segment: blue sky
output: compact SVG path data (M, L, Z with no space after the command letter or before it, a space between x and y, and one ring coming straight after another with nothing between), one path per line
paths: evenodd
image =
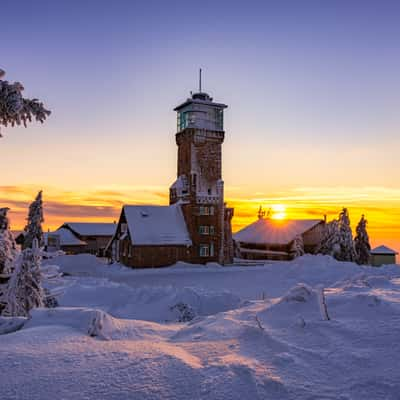
M175 115L172 109L197 87L198 67L204 70L204 87L216 100L228 104L223 164L227 193L257 196L304 188L330 188L344 188L359 193L371 188L382 187L383 191L399 189L400 67L400 2L392 1L145 1L3 1L1 5L2 22L0 27L1 67L7 71L7 79L23 81L27 96L36 96L44 100L54 114L42 127L34 124L27 129L4 130L0 148L3 185L47 186L72 192L114 188L168 188L176 174Z

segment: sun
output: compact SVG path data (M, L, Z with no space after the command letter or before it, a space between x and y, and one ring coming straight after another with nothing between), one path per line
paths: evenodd
M286 207L282 204L274 204L276 205L272 205L271 208L272 213L271 218L277 220L282 220L286 218Z

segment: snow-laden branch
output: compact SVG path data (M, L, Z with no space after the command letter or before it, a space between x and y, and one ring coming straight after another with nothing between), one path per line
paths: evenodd
M22 92L24 89L23 85L19 82L12 83L0 79L0 121L0 125L6 126L24 125L26 128L28 122L32 122L33 119L42 123L44 122L51 112L44 107L43 103L36 99L27 99L22 96ZM0 78L1 78L5 75L4 71L0 69Z

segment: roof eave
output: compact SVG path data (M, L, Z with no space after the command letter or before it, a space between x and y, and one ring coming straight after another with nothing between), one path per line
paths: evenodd
M174 111L178 111L183 108L190 104L197 104L215 106L221 108L225 108L229 107L225 104L199 100L187 99L189 100L187 100L173 109Z

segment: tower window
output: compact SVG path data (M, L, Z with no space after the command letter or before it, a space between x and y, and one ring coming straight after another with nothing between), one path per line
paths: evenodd
M221 109L216 109L214 110L215 120L215 125L218 130L223 130L223 110Z
M193 173L195 174L192 174L192 184L195 189L197 185L197 174Z
M209 250L209 245L205 244L200 244L199 251L200 258L201 257L208 257L210 254Z
M212 206L200 206L199 209L199 215L214 215L214 207Z
M199 233L203 235L208 235L210 231L209 228L209 226L200 225L199 228Z

